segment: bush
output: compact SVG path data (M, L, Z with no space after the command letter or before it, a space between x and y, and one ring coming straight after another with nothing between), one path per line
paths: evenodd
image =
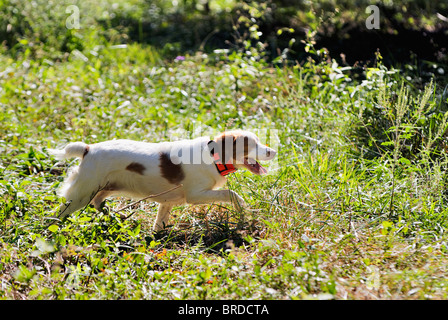
M435 87L432 81L421 91L404 82L403 78L398 74L398 70L389 70L380 64L377 68L371 68L366 71L367 79L360 84L353 94L358 100L355 107L359 122L354 126L353 136L359 143L360 150L364 157L368 159L387 156L392 156L403 161L424 162L439 160L445 158L445 150L447 146L446 135L448 112L447 98L443 95L440 89ZM362 88L364 89L362 95L355 93Z
M74 50L83 51L90 50L99 45L123 43L129 38L126 34L130 30L123 21L130 18L138 19L144 9L143 0L110 2L106 0L102 1L73 1L67 0L55 1L37 0L33 1L5 0L0 3L0 35L4 49L14 57L23 56L38 59L61 59ZM121 25L116 28L112 28L117 18ZM73 22L79 22L79 26Z

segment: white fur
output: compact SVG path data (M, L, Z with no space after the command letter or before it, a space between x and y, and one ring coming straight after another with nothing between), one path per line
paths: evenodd
M63 150L49 150L58 159L65 159L75 157L82 159L79 165L70 171L62 187L59 191L60 195L66 198L67 203L61 206L59 213L61 219L91 203L98 209L106 197L114 195L125 196L138 199L163 192L181 183L182 187L151 199L160 204L154 227L156 231L161 230L168 222L170 211L174 205L189 204L203 204L217 202L229 202L236 201L239 205L244 206L244 200L232 190L213 190L223 186L227 179L218 173L207 145L210 139L203 137L192 140L185 140L173 142L149 143L127 140L115 140L102 142L90 145L80 142L69 143ZM181 148L183 159L181 166L184 177L181 181L171 182L162 176L160 154L170 154L172 162L176 164L178 152ZM269 160L275 157L275 151L259 143L258 138L254 134L244 131L235 131L224 134L247 137L254 147L249 147L249 154L251 158L262 160ZM140 165L145 168L141 173L127 169L131 163ZM235 164L236 169L244 167L242 156L237 154ZM185 155L190 151L192 162L185 161Z

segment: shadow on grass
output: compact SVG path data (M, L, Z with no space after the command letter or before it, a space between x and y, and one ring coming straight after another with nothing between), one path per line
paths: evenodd
M260 232L260 227L256 221L238 223L223 221L208 221L191 225L181 228L177 228L170 226L166 229L145 238L148 244L154 240L163 244L164 248L181 248L198 246L206 252L216 254L221 254L230 249L243 246L249 244L248 237L256 237Z

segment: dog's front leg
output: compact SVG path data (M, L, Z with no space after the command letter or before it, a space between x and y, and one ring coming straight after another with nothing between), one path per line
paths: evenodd
M154 231L159 231L163 229L168 223L169 217L170 212L173 207L173 205L172 204L160 203L157 215L156 220L153 227Z
M245 203L241 196L240 196L235 192L231 190L204 190L200 192L192 193L186 195L186 199L188 204L204 204L216 202L222 202L233 203L233 204L237 210L241 207L246 207Z

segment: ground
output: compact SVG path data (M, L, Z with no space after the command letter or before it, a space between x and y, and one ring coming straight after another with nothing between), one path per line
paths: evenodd
M207 40L199 33L186 43L168 38L171 18L190 23L199 19L206 9L199 5L189 10L190 0L177 9L159 0L146 9L147 2L137 1L101 1L101 5L88 7L90 2L77 3L81 11L80 29L67 29L65 6L72 2L53 3L12 1L2 2L0 19L4 40L0 57L0 194L0 296L5 299L446 299L447 285L446 158L447 140L446 52L436 40L432 42L440 53L430 61L418 56L395 65L389 54L372 48L364 59L354 57L345 45L332 48L340 40L326 44L319 9L304 17L300 12L290 17L288 0L283 5L284 11L274 11L272 4L239 6L232 1L235 28L223 28ZM110 199L103 213L87 207L60 224L46 225L63 200L55 194L73 161L59 162L50 156L47 149L61 147L70 141L95 142L118 138L155 141L211 135L237 127L258 132L263 141L279 151L276 161L266 164L270 174L258 177L243 171L230 175L226 186L242 195L249 207L242 212L221 204L175 207L167 230L156 234L151 230L157 206L146 201L116 213L130 202L126 199ZM437 34L445 32L434 14L446 15L442 5L424 9L421 20ZM365 14L339 2L340 10L329 17L338 21L350 18L356 25ZM303 23L312 31L303 33L301 47L287 47ZM280 50L272 50L273 38L264 37L266 24L271 22ZM208 18L219 15L225 1L212 1ZM286 20L294 30L279 32ZM152 14L152 29L144 27ZM350 59L343 60L338 50L343 50ZM158 46L155 39L165 39L166 43Z

